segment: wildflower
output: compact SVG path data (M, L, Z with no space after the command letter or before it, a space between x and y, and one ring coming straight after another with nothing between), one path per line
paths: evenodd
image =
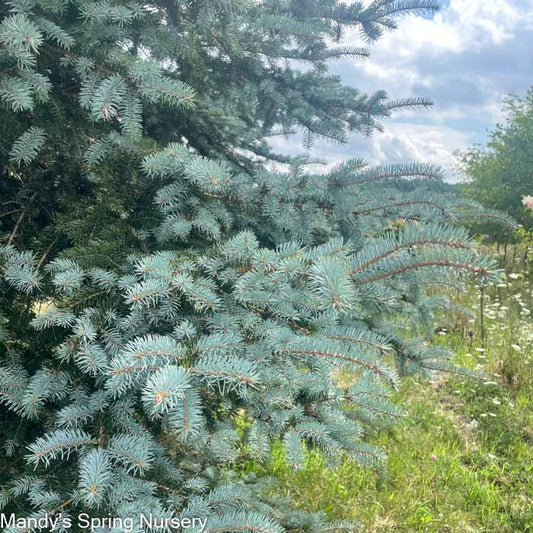
M472 419L470 422L465 425L465 428L470 432L474 431L478 428L479 424L477 420L476 419Z
M430 456L431 460L435 461L437 458L438 457L434 454L433 454Z
M522 200L523 205L532 210L533 210L533 196L524 196L523 195Z

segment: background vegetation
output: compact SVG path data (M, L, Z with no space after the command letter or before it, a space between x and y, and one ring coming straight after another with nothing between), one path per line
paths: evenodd
M505 102L504 111L506 118L505 122L496 126L491 133L487 144L475 146L463 154L459 166L464 175L465 183L460 189L467 197L474 198L484 206L508 213L528 230L533 229L533 210L524 199L533 196L533 88L524 96L509 96ZM492 226L490 233L500 241L508 238L508 234ZM530 203L533 207L533 198Z

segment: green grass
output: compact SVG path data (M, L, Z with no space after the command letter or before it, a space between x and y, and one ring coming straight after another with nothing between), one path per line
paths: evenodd
M477 532L512 533L533 531L533 322L528 311L533 309L533 285L530 267L523 262L523 250L519 250L514 261L507 265L507 283L488 288L485 303L486 338L484 344L480 338L479 293L474 287L459 298L458 302L471 308L478 316L477 320L440 336L439 341L454 347L458 364L485 372L494 380L493 385L446 375L436 376L430 381L419 378L407 378L402 385L397 397L407 413L406 421L386 432L381 431L370 439L388 452L388 464L382 473L347 462L335 470L327 469L320 455L310 454L303 468L296 472L287 467L279 450L273 454L268 469L280 478L282 494L291 498L299 508L310 510L324 510L333 518L358 519L370 532Z

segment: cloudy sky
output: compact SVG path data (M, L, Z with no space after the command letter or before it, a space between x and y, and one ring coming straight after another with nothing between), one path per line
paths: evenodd
M486 140L488 131L503 118L501 110L502 99L509 93L522 94L533 85L533 0L442 0L442 10L432 18L410 16L400 19L398 30L387 34L371 48L371 58L363 62L346 60L332 64L333 72L340 74L346 82L368 92L384 88L392 98L416 96L428 96L434 101L434 107L427 111L402 111L384 124L386 131L369 139L353 136L347 145L317 144L312 154L334 162L360 155L374 164L414 161L421 161L441 164L447 171L448 179L454 180L453 168L455 151Z

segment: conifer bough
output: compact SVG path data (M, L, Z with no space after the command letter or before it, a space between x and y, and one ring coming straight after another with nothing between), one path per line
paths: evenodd
M333 468L344 456L374 467L385 459L384 451L364 441L366 429L397 422L403 414L390 395L404 374L440 370L457 372L447 351L432 345L433 312L446 310L447 298L426 293L427 287L458 287L467 275L486 281L498 276L491 261L478 255L469 236L452 222L480 212L474 203L455 198L441 181L442 171L432 165L408 164L372 168L356 158L319 175L308 169L309 158L277 155L266 141L272 135L301 130L310 146L317 137L344 141L351 132L373 133L396 108L428 106L427 99L390 100L382 90L368 96L327 73L330 58L366 59L369 51L341 43L355 29L370 43L395 26L398 15L435 11L438 3L428 0L355 2L263 0L115 2L12 0L0 7L1 199L0 400L4 410L0 504L2 511L35 517L85 513L117 517L166 516L206 518L208 532L355 531L357 524L327 521L325 514L298 512L269 489L271 480L242 472L244 461L267 462L274 443L282 443L287 464L302 469L307 448L320 450ZM341 368L349 370L349 386L338 379Z

